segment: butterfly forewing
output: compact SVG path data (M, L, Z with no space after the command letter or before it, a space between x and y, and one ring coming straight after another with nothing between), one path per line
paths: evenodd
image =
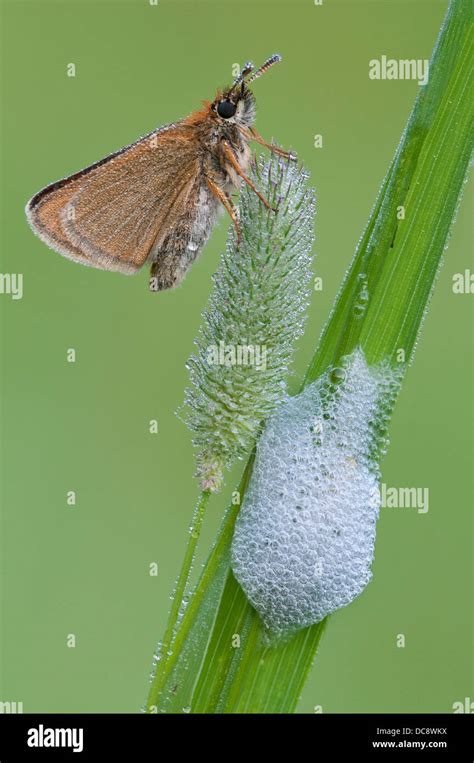
M189 218L189 193L201 181L199 164L190 134L192 127L179 123L155 131L128 147L70 177L49 186L38 193L27 206L29 220L37 234L53 248L72 259L97 268L132 273L139 269L147 259L152 249L156 252L159 240L164 240L183 215Z

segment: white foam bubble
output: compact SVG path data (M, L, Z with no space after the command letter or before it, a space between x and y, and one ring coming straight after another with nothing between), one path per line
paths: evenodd
M398 385L398 375L386 364L369 368L361 350L356 350L339 368L329 371L297 396L289 399L269 421L259 442L252 476L236 526L232 547L232 569L248 598L260 615L266 627L275 634L285 634L320 621L327 615L346 605L362 592L370 580L379 505L379 479L378 454L384 448L379 436Z

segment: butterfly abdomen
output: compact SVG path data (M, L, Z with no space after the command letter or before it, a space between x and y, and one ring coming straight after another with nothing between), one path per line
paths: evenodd
M151 264L150 285L150 291L161 291L176 286L184 277L187 271L199 255L209 237L220 210L219 202L212 194L206 185L201 183L196 202L193 209L186 208L186 212L176 224L170 229L169 233L164 239L156 241L150 252L149 260Z

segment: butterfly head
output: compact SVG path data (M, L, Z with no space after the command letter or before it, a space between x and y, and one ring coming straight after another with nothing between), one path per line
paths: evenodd
M241 72L232 85L222 92L218 92L211 106L216 119L223 124L236 124L237 126L248 127L253 124L255 117L255 98L248 85L259 77L273 65L281 60L281 56L275 54L256 70L251 63L246 63Z

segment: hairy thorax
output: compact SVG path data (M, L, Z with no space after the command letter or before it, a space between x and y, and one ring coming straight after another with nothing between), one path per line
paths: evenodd
M250 164L251 153L248 142L242 135L235 125L230 124L214 129L207 137L204 150L205 156L204 161L206 173L227 193L238 190L241 184L241 178L230 164L222 148L225 141L230 146L241 169L245 172Z

